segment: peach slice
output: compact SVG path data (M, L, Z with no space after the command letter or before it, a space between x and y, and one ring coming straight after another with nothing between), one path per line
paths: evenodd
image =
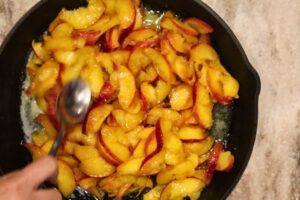
M73 172L75 179L76 183L77 183L81 180L87 178L87 174L86 176L78 167L76 167L72 169L73 171Z
M191 47L191 46L185 39L181 34L174 32L170 31L167 35L167 37L169 41L172 46L177 52L185 54L188 53Z
M157 175L156 180L159 185L167 184L173 180L178 180L183 179L187 177L191 177L195 172L195 168L197 167L198 163L197 161L196 164L191 161L187 159L187 160L174 166L168 167L160 171ZM197 155L194 154L189 157L195 157L192 159L198 159Z
M100 143L104 146L107 151L111 156L112 157L117 159L114 160L123 162L127 160L128 160L131 154L128 147L125 145L115 140L117 139L113 138L118 136L112 134L112 133L104 131L103 130L99 136L99 139Z
M82 163L83 162L88 159L91 158L98 157L100 156L98 151L95 147L91 146L85 146L77 145L74 149L74 153L75 157L79 159Z
M75 41L70 37L58 37L56 38L47 36L47 38L45 35L44 40L44 46L46 50L51 51L63 50L64 51L73 51L75 49L76 45Z
M160 199L162 200L177 199L182 199L187 196L188 196L192 199L198 199L200 195L201 191L204 187L205 185L201 180L194 178L186 178L182 180L177 180L173 181L166 186L161 193Z
M160 79L159 79L156 84L156 88L155 89L156 91L157 103L159 103L163 102L170 92L171 90L171 85L164 81Z
M71 37L71 35L74 29L73 28L70 24L66 23L61 23L57 25L53 31L51 31L51 36L55 38L64 37Z
M112 111L112 114L117 123L123 130L128 131L129 131L133 129L139 125L144 119L144 113L142 112L140 112L136 114L130 113L120 109L116 109Z
M133 150L133 154L132 152L133 157L137 158L142 157L146 156L145 155L145 149L146 139L143 139L139 140L137 144L135 146Z
M117 3L116 5L117 0L102 0L104 4L106 9L105 10L105 14L107 15L111 15L115 14L116 10L116 7Z
M127 50L115 50L110 53L111 58L115 65L117 65L117 70L118 68L118 66L122 65L127 66L128 62L131 52Z
M57 62L61 63L66 66L70 66L76 62L77 58L77 54L73 51L64 51L58 50L60 51L55 51L54 53L54 57Z
M161 123L161 121L158 121L156 124L155 131L155 135L156 143L157 143L155 151L154 151L147 156L146 157L143 161L141 166L140 171L142 175L149 175L158 173L164 166L165 165L164 160L165 162L164 156L165 158L165 151L163 148L164 140L163 131L164 127L164 123Z
M157 149L157 144L155 132L154 132L150 135L149 136L146 141L144 151L146 156L150 155L153 152Z
M199 123L202 127L207 129L211 128L213 122L212 115L213 103L208 91L207 90L198 80L198 83L196 87L196 93L195 108L195 112L197 119Z
M168 83L174 83L175 81L175 77L168 63L162 55L156 50L152 48L148 48L144 50L145 54L151 59L152 63L158 74L162 79Z
M187 59L182 56L174 56L169 54L167 57L168 61L171 62L172 69L173 69L176 74L180 77L180 79L189 84L191 84L191 81L192 83L195 76L194 72L194 68L191 66L190 65Z
M158 185L156 186L148 192L145 195L144 193L143 199L146 200L158 200L160 199L160 195L162 191L164 188L164 186L160 185Z
M138 158L134 158L127 161L123 163L117 167L117 173L121 175L138 175L139 173L140 167L144 158L145 157L142 157Z
M119 158L114 155L113 154L110 150L106 145L103 140L102 134L99 134L98 139L97 146L98 150L103 158L109 163L116 166L122 163L122 162Z
M182 118L184 122L185 125L197 125L198 123L198 122L194 114L193 109L189 109L181 111Z
M34 145L41 147L44 144L49 140L49 138L45 131L39 131L41 132L36 131L32 133L31 136L32 141Z
M191 61L196 64L195 69L198 67L196 66L203 63L206 61L219 61L219 57L216 51L208 44L204 43L200 43L192 48L190 52L190 61Z
M176 111L172 109L167 108L155 107L149 111L147 118L147 123L150 124L156 124L156 122L160 119L166 119L170 121L175 123L176 125L181 119L181 115Z
M138 92L136 92L136 94L132 102L128 108L126 109L125 110L125 111L130 113L133 114L137 114L141 111L142 111L144 104L143 106L143 102Z
M83 38L85 40L85 44L88 45L95 45L99 38L101 34L100 32L96 31L88 31L74 30L72 33L72 38Z
M131 32L124 40L122 46L124 48L128 46L141 46L141 43L149 43L154 41L157 40L158 36L158 33L154 30L150 28L143 28Z
M207 137L207 133L202 128L195 126L185 126L181 128L180 128L178 132L177 133L178 137L182 140L186 142L189 141L195 142L199 142L203 140Z
M140 85L144 82L152 83L158 79L158 75L156 70L155 69L152 65L147 66L144 70L140 70L138 75L137 80L138 85Z
M78 145L77 143L66 140L63 145L63 148L64 152L65 152L70 155L73 155L74 154L74 150L77 145Z
M222 151L219 156L216 167L216 170L221 171L229 172L232 168L234 163L234 157L231 153L230 151Z
M197 31L193 29L193 28L186 24L185 24L179 20L174 17L166 16L165 14L165 16L161 22L161 27L168 30L175 31L192 36L196 36L198 35Z
M139 71L140 71L145 67L151 63L151 62L150 58L147 57L144 52L144 49L140 48L138 48L134 50L130 56L128 63L128 67L131 71L134 74L132 75L137 75Z
M98 180L97 178L85 178L79 181L79 186L87 190L89 189L97 186Z
M165 163L169 165L176 165L184 160L185 156L185 153L183 148L183 144L182 142L176 135L172 134L168 134L166 137L164 144L164 147L166 151L165 158Z
M208 152L212 147L214 143L214 139L212 137L208 136L207 138L201 141L196 142L192 143L184 143L184 148L185 152L194 153L200 156Z
M192 107L193 106L192 89L193 91L192 87L186 84L182 84L174 88L170 94L170 100L171 108L175 110L184 110Z
M212 27L207 23L202 20L201 20L197 18L194 17L186 19L184 21L185 25L186 24L193 28L200 34L208 34L213 32L214 31Z
M228 105L233 99L238 97L239 84L238 83L221 65L217 64L215 65L218 67L208 68L207 71L207 83L211 93L215 100L220 103L224 105Z
M113 28L114 27L118 26L120 22L118 16L114 15L112 16L105 16L103 17L99 20L93 25L88 28L89 29L85 29L82 31L91 32L98 32L100 33L96 36L99 38L106 32Z
M58 159L64 161L66 163L72 168L78 167L79 163L78 160L77 160L72 156L59 156Z
M32 43L32 47L35 54L39 58L43 61L45 61L49 59L50 57L49 52L46 50L41 42L37 42L33 41Z
M135 21L133 25L133 30L135 30L139 29L143 27L143 14L142 9L139 8L139 4L141 3L135 3L135 7L136 11L135 16Z
M102 69L95 63L92 64L87 66L82 69L80 73L80 77L85 81L90 88L91 90L92 96L96 98L99 96L101 89L104 84L104 81Z
M83 134L83 129L84 129L82 124L76 124L68 129L67 132L66 136L67 140L71 142L80 143L85 145L92 146L96 144L96 134L94 133Z
M112 106L107 104L103 104L92 109L89 113L87 117L87 119L85 127L85 132L90 133L95 133L99 131L104 121L112 111L113 109L113 107Z
M115 171L115 167L107 162L101 157L93 157L95 158L90 158L83 161L80 165L79 169L84 173L91 177L95 177L99 178L107 176L111 174Z
M88 27L92 25L101 17L104 12L105 8L105 6L102 1L103 0L89 0L88 2L88 6L86 7L81 7L77 9L72 11L63 9L59 14L59 19L66 22L76 29L83 29Z
M156 90L155 89L152 85L146 82L142 83L140 87L142 95L144 96L149 104L153 104L157 102Z
M120 23L120 28L122 29L126 29L130 27L134 23L135 19L136 11L135 6L132 0L116 0L116 11L119 17Z
M223 149L223 143L221 142L217 142L214 147L212 152L208 161L207 174L206 179L207 183L210 183L213 177L217 164L217 162Z
M109 50L112 50L117 48L120 47L119 38L120 34L120 30L119 27L115 27L111 29L108 32L107 31L105 36L106 40L107 46Z
M65 197L69 196L74 190L76 186L75 183L75 178L72 170L70 166L63 161L59 160L57 161L58 167L58 175L56 181L56 183L59 189Z
M53 87L56 83L59 73L59 64L53 61L46 61L37 71L31 83L30 87L32 95L40 96L44 96L47 91Z
M118 75L119 85L120 87L118 96L119 102L122 108L128 108L135 96L136 91L135 80L134 76L132 74L126 67L122 66L120 66L118 70Z
M105 103L111 100L114 95L114 91L115 92L113 87L111 83L109 82L111 81L105 81L103 86L100 92L99 97L99 102L103 102Z

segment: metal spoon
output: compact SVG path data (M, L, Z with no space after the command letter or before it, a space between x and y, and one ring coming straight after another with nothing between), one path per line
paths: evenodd
M60 93L56 103L56 112L61 126L56 138L49 153L49 155L55 156L62 141L65 132L65 128L73 124L78 123L83 121L88 111L90 105L91 97L91 91L87 84L81 79L75 79L63 87Z

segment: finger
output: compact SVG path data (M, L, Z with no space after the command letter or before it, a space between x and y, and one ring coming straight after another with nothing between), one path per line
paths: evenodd
M62 197L60 193L55 189L49 189L45 190L37 190L33 193L32 198L34 200L42 200L40 199L47 200L62 200Z
M33 188L37 188L38 184L39 185L46 180L50 178L56 177L58 172L57 171L57 164L56 159L50 156L48 156L38 160L24 168L21 173L22 173L24 178L25 184Z

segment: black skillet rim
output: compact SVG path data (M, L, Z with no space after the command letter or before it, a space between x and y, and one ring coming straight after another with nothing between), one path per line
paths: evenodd
M252 136L250 143L250 147L246 155L245 154L245 159L243 164L239 172L231 185L224 195L222 199L226 199L236 186L243 174L247 166L252 153L256 137L258 120L258 103L259 95L261 87L261 82L259 76L257 72L250 63L247 57L245 52L236 36L223 19L211 8L206 4L200 0L193 0L198 4L204 8L209 14L217 20L229 35L232 39L234 43L237 47L246 65L246 70L247 68L255 80L256 86L254 97L254 120ZM0 56L5 48L7 43L15 32L27 17L37 10L41 6L49 0L42 0L37 3L23 15L13 27L3 41L0 47Z

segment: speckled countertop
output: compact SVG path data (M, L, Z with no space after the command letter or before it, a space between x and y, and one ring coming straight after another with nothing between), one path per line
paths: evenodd
M248 166L241 180L229 198L231 200L300 200L300 77L300 0L262 0L258 1L252 0L203 0L211 7L226 21L238 38L247 54L250 61L260 75L262 83L259 108L259 121L257 138L252 156ZM35 4L38 0L0 0L0 44L5 36L15 23L27 10Z

